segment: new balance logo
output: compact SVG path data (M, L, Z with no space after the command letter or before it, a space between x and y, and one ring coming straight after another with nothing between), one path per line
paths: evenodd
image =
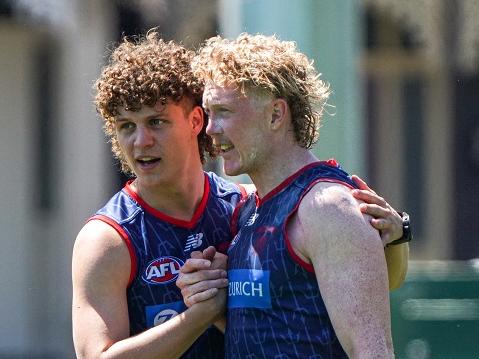
M198 234L193 234L188 236L186 242L184 250L184 252L190 251L191 250L200 247L202 244L203 233L196 233Z
M256 212L251 215L251 216L245 224L245 226L252 226L259 215Z

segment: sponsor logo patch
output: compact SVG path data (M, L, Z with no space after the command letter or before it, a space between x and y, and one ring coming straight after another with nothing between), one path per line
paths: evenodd
M174 302L165 304L149 306L145 306L145 311L147 327L150 328L163 323L169 320L185 310L186 310L186 307L182 301L177 301L179 302Z
M199 247L201 246L203 242L202 239L204 235L202 234L204 233L199 233L195 234L192 234L188 236L186 242L184 250L184 252L186 252Z
M181 266L185 263L183 261L175 257L171 256L164 256L156 259L150 262L147 266L141 278L146 282L150 284L164 284L169 283L176 280L180 271Z
M271 308L271 301L269 284L270 272L261 270L236 269L236 270L228 270L228 278L229 282L228 289L228 308Z

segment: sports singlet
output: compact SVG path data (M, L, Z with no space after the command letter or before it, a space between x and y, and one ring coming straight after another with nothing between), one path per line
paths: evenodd
M290 216L295 213L304 195L318 182L335 182L343 184L351 188L356 186L334 160L319 162L310 164L288 178L261 200L250 194L239 211L238 220L242 225L230 246L228 252L228 276L229 280L228 297L227 325L225 334L226 358L232 359L255 358L347 358L334 331L320 293L316 277L312 265L302 262L294 253L286 236L286 224Z
M127 294L127 298L131 336L168 320L186 310L180 290L175 285L179 270L192 251L204 249L211 245L224 252L232 237L230 221L235 207L242 197L239 187L219 177L213 173L205 173L205 185L203 199L189 222L172 218L154 209L144 202L132 189L129 182L101 209L90 219L99 219L114 227L124 240L130 253L132 268ZM224 335L213 326L203 333L182 358L224 358Z

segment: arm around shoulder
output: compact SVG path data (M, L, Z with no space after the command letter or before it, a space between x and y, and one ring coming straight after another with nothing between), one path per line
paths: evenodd
M385 253L387 264L389 283L389 289L394 290L400 288L404 282L407 274L408 269L409 251L409 243L403 243L403 244L387 246L385 248Z

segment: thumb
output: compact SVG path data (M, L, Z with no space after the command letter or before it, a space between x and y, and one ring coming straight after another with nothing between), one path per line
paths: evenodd
M208 246L203 252L203 258L208 260L212 261L216 253L216 251L215 247L211 246Z

